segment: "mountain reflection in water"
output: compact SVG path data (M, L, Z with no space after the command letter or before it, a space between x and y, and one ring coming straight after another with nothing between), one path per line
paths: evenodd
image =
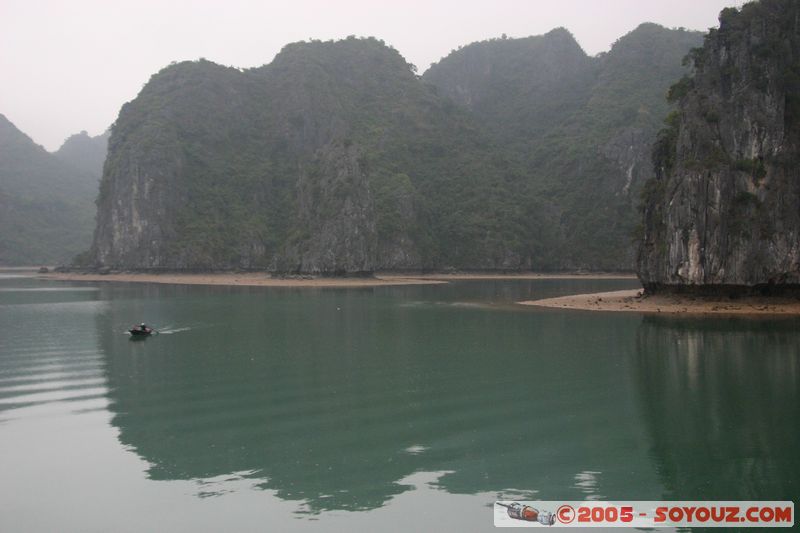
M800 391L800 353L798 319L742 318L675 318L650 316L645 318L638 329L635 379L640 393L643 422L648 426L652 441L652 455L665 487L664 499L711 500L797 500L800 495Z
M456 510L461 505L489 507L494 499L748 499L798 499L800 332L798 319L675 318L619 313L566 312L514 306L513 301L581 291L622 289L632 282L575 280L495 281L359 290L292 290L116 284L61 284L10 279L0 294L0 329L17 332L0 339L0 439L10 486L2 493L15 509L29 501L24 491L38 489L49 502L58 497L58 486L70 487L64 501L98 501L144 530L168 514L196 513L196 525L219 512L214 502L238 508L244 522L255 518L261 508L285 526L286 513L347 527L371 523L372 510L434 512L430 504ZM166 333L133 344L125 329L144 319ZM72 523L79 530L104 521L101 514L73 522L56 514L42 529ZM148 519L120 504L128 500L163 509Z

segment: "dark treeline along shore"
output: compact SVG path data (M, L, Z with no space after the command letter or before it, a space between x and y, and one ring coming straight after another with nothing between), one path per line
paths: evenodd
M72 263L82 268L152 271L256 270L300 274L354 275L385 271L480 270L484 271L571 270L637 271L648 292L671 289L786 292L800 283L800 182L797 175L800 71L796 1L763 0L721 12L720 27L705 34L646 23L619 39L607 53L589 57L563 27L537 37L493 39L458 48L421 75L398 52L375 37L287 44L269 65L242 70L202 60L171 64L154 75L134 100L125 104L112 128L99 188L94 238L90 245L84 221L47 221L46 210L26 210L5 183L0 200L9 206L0 215L19 225L28 220L79 230L58 252L85 250ZM30 249L12 239L14 225L4 222L0 235L0 262L17 263L52 260L54 250ZM36 146L8 122L0 142L0 164L12 138L17 155ZM44 249L54 237L43 232L37 239ZM76 203L95 197L87 188Z

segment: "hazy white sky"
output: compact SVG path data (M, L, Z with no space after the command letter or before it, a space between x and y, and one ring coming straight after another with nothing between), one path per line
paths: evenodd
M706 31L717 24L717 14L723 7L742 4L742 0L413 0L398 1L320 0L251 1L247 0L0 0L0 112L48 150L56 150L68 135L84 130L96 136L114 122L121 104L134 98L151 74L171 62L202 57L222 64L248 68L270 62L284 44L300 40L342 38L352 34L382 38L418 67L420 73L455 47L506 33L510 37L536 36L560 25L570 30L589 55L606 51L615 40L645 21Z

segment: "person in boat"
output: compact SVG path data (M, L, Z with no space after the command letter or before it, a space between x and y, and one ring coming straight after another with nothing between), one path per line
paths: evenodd
M139 327L140 331L145 332L147 332L149 329L144 322L142 323L141 323Z

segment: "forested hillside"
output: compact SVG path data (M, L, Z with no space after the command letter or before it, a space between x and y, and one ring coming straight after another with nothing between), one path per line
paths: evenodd
M547 222L552 262L536 261L534 268L549 267L563 269L631 269L634 255L634 231L638 222L637 205L642 184L654 174L649 151L669 109L665 97L668 87L687 72L681 61L690 49L702 43L702 34L680 30L670 30L654 24L643 24L616 42L609 52L593 59L586 56L566 29L555 30L543 36L524 39L500 39L472 44L454 52L426 72L423 78L471 110L492 133L517 181L518 193L528 203L548 201L552 215Z
M136 99L124 106L111 132L108 157L100 190L98 223L89 264L117 268L162 269L215 269L246 268L325 273L365 272L383 269L631 269L637 193L643 180L652 174L648 151L667 109L663 98L669 85L685 73L680 59L702 39L699 34L647 24L618 41L609 53L589 58L565 29L526 39L499 39L463 47L419 77L399 53L374 38L288 44L269 65L244 71L203 61L174 64L155 74Z

